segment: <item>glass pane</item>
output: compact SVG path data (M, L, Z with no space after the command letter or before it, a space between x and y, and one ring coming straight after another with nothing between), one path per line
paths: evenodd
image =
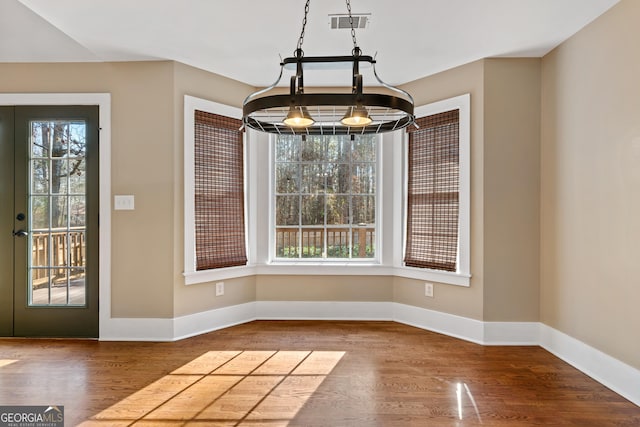
M349 162L350 157L351 145L351 140L342 136L331 136L327 138L327 153L326 160L333 162Z
M376 160L376 139L375 135L363 135L355 138L353 146L353 161L356 162L366 161L375 162Z
M51 122L49 126L53 134L51 142L51 157L68 157L69 141L69 126L67 122Z
M86 262L85 234L84 230L80 231L71 231L69 234L69 247L70 265L74 267L84 267Z
M310 196L302 196L301 215L301 225L324 225L324 196L308 195Z
M299 191L299 163L278 163L276 166L276 193L295 193Z
M68 122L69 154L70 157L79 157L84 158L86 155L86 124L83 122Z
M276 196L276 225L299 225L299 196Z
M85 163L85 159L79 160L70 160L69 183L69 192L73 194L85 194L85 182L86 178Z
M50 294L51 294L50 304L67 304L69 279L69 270L65 268L57 268L52 270L51 290Z
M302 241L301 256L304 258L320 258L324 257L324 232L322 228L315 228L313 229L302 229Z
M292 136L279 136L276 145L276 161L299 161L300 144L301 138Z
M327 225L338 225L349 224L350 213L349 212L349 196L345 195L327 195Z
M51 165L52 170L51 173L51 194L68 194L68 183L67 179L69 171L68 168L69 164L67 159L60 160L52 160Z
M69 208L70 220L70 227L84 227L86 222L85 213L85 197L81 196L71 196L69 199L70 204Z
M48 123L36 122L31 122L31 153L32 157L40 157L49 158L50 138L52 135Z
M67 236L67 232L57 232L50 234L51 254L51 258L52 266L68 266Z
M76 268L71 268L70 271L69 290L68 288L69 296L69 304L74 305L85 305L86 301L86 275L84 269Z
M51 207L51 225L52 229L59 228L67 227L68 214L67 210L68 196L52 196L51 199L52 206Z
M50 287L49 278L49 268L44 268L42 269L31 269L31 280L30 297L31 305L49 305L49 291Z
M299 245L298 236L298 228L276 228L276 257L297 258L299 253L298 249Z
M375 229L373 226L369 227L365 226L360 226L353 229L352 242L353 240L353 247L352 256L356 258L370 258L375 256Z
M44 159L40 159L36 160L32 160L31 165L32 187L31 185L32 194L48 194L49 190L49 161Z
M340 228L338 229L332 228L327 229L327 257L332 258L349 258L349 228Z
M337 163L329 163L326 168L327 182L327 193L337 193L348 194L350 191L350 168L349 164Z
M375 186L376 182L375 171L375 164L369 163L359 163L353 165L352 179L353 185L352 190L353 194L375 194Z
M313 194L324 191L325 179L324 169L322 164L304 164L302 167L302 182L301 193L305 194Z
M31 265L34 267L45 267L50 265L49 258L49 233L35 232L31 232L31 245L32 249L31 258ZM39 275L41 270L35 270ZM40 279L40 276L36 277Z
M49 229L49 196L35 196L31 198L31 214L30 218L31 222L31 227L32 231L40 229Z
M353 219L352 223L359 225L368 225L373 226L375 223L375 198L372 196L353 196L352 200L353 212Z
M301 142L302 149L301 154L301 160L308 162L318 162L324 160L325 155L324 144L322 137L307 137L307 140Z

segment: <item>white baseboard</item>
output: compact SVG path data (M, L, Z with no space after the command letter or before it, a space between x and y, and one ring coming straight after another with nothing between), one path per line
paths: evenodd
M393 303L389 302L350 302L318 301L256 301L256 318L263 320L393 320Z
M100 324L100 334L99 339L102 341L173 341L173 324L174 320L169 318L110 318L108 319L103 319Z
M605 386L639 406L640 406L640 370L630 366L574 338L544 324L540 324L540 346Z
M101 323L99 340L104 341L174 341L255 320L255 302L242 304L216 309L170 319L146 318L110 318Z
M175 319L174 326L174 335L173 340L178 340L225 328L252 321L256 319L256 302L251 302L240 304L179 317Z
M423 329L439 333L479 344L483 344L483 322L476 320L459 316L404 304L394 303L394 313L393 320L397 322L417 327Z
M640 371L574 338L538 322L486 322L404 304L388 302L274 301L257 301L169 319L112 318L101 323L100 339L108 341L173 341L259 319L268 320L390 320L483 345L539 345L571 365L640 407Z
M539 331L540 322L483 322L484 330L483 345L530 345L539 345L540 340Z

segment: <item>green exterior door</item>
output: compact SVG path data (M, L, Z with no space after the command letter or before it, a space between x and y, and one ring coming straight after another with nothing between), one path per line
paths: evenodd
M14 122L14 107L0 107L0 336L13 336L13 306L14 298L13 294L14 242L13 232L14 202Z
M5 336L98 337L98 217L99 201L98 138L98 107L86 106L45 106L39 107L0 107L0 154L2 165L0 188L2 197L6 202L0 209L0 226L3 232L0 238L1 261L0 284L0 333Z

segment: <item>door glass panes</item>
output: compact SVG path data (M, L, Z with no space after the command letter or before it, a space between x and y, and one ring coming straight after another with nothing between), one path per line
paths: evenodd
M362 135L354 137L338 135L308 136L281 135L275 139L274 158L275 258L286 259L354 259L375 257L377 144L380 137L373 135Z
M86 203L86 125L84 121L56 120L30 121L29 200L29 238L30 244L28 301L30 306L84 306L86 302L85 269Z

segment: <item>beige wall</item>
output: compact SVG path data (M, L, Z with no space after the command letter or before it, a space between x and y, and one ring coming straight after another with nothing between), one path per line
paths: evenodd
M472 202L471 207L471 270L473 275L470 288L436 284L434 298L424 298L422 281L401 278L362 276L260 276L225 280L226 289L225 298L215 298L214 283L185 286L183 276L183 96L187 94L238 107L253 88L241 83L178 63L160 62L77 64L1 64L3 75L8 77L0 83L0 92L108 92L112 94L112 193L136 195L136 211L112 211L112 313L114 317L170 318L256 300L395 301L476 319L507 320L531 320L530 312L538 310L534 302L525 310L505 311L504 306L518 307L529 285L516 284L516 292L504 292L512 283L495 275L496 285L486 286L485 269L493 266L484 255L487 241L502 244L499 237L486 240L485 208L486 178L505 179L510 169L485 175L484 158L487 154L484 141L488 133L485 115L486 85L499 92L501 80L516 82L529 79L530 68L491 65L487 60L473 63L407 84L403 87L412 93L418 106L466 93L471 93ZM506 99L496 94L489 104L501 107ZM499 77L493 80L486 76L488 68ZM500 295L500 303L492 305L494 295ZM528 95L522 95L517 102L528 101Z
M640 50L636 47L640 36L640 3L636 0L623 0L608 12L543 58L542 83L541 220L541 320L546 324L597 348L635 367L640 369L640 341L638 337L640 290L640 140Z
M541 59L515 59L485 59L484 82L484 216L484 317L484 321L539 321L539 235L540 115L540 85Z
M472 276L470 287L461 287L436 283L434 287L434 298L425 298L424 293L424 281L399 278L394 279L394 297L396 302L412 305L476 319L483 319L484 254L483 200L484 188L483 166L484 128L484 61L478 61L459 67L403 85L402 88L413 95L416 107L467 93L471 95L471 272Z
M244 97L254 90L250 86L184 65L168 61L151 62L34 64L0 64L0 92L26 93L33 92L108 92L112 97L111 185L113 194L133 194L136 198L134 211L112 211L111 260L112 317L168 318L255 300L255 281L254 277L226 280L225 298L215 298L214 283L184 286L183 273L183 97L188 94L239 107Z
M417 106L465 93L471 93L471 194L471 284L469 288L436 284L433 298L425 298L423 281L395 278L394 301L486 321L537 321L539 313L538 298L539 246L539 160L540 96L540 59L485 59L407 84L402 87L413 95Z
M117 317L172 317L173 311L172 279L173 237L171 225L173 216L173 178L169 172L173 167L173 95L171 90L173 78L172 62L133 62L123 63L0 64L0 92L109 92L112 96L112 159L111 182L113 194L135 194L135 211L112 211L112 316Z
M259 275L256 280L256 300L261 301L373 301L377 302L392 301L393 295L392 278L387 276L303 276Z
M184 209L184 164L183 147L184 95L194 96L230 106L241 108L243 99L256 89L245 84L192 67L179 63L173 63L174 80L173 85L174 104L173 119L175 125L173 137L174 145L172 171L173 211L173 221L171 225L173 233L173 294L174 316L180 316L243 303L256 300L255 281L254 276L225 280L225 296L215 297L215 282L202 283L186 286L182 273L184 269L184 227L183 223Z

